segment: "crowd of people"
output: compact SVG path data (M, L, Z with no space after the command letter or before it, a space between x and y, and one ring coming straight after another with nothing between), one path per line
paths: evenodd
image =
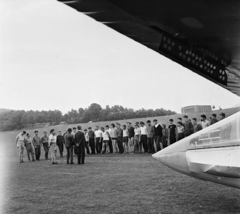
M51 129L49 137L46 130L40 138L36 129L32 138L25 130L16 136L16 143L19 150L19 162L23 163L23 158L24 146L26 149L29 162L30 161L40 160L41 154L41 147L43 147L45 152L45 159L48 160L50 150L50 153L52 164L57 164L57 150L61 159L63 156L64 146L67 152L66 158L67 160L67 164L74 164L73 159L73 154L77 155L77 160L78 164L84 164L85 158L85 151L88 155L113 153L118 154L123 154L154 153L178 141L215 123L218 122L216 114L212 114L209 121L207 120L206 115L202 114L200 122L195 118L189 119L187 115L179 118L176 124L174 124L174 120L170 118L168 127L164 124L159 123L155 118L152 123L149 119L146 123L142 122L137 122L134 124L128 121L127 125L122 125L118 123L103 127L96 126L93 131L92 127L82 130L81 126L70 128L63 134L59 131L57 135L54 129ZM225 118L225 113L220 113L221 120Z

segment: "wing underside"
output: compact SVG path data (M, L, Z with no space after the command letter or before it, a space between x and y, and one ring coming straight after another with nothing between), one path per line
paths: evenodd
M167 57L198 74L223 87L240 96L240 5L240 1L236 0L229 1L221 0L205 1L207 0L151 0L147 1L141 0L64 0L58 0L102 23L128 37Z

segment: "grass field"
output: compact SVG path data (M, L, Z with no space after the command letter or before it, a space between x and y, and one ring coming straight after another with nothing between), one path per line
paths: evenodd
M42 160L38 162L28 162L24 150L24 163L18 163L18 153L15 144L15 137L18 132L6 132L0 134L0 185L1 213L20 213L24 214L47 213L51 214L58 213L76 213L80 214L91 213L127 213L131 214L138 213L202 213L240 213L240 191L236 189L198 180L182 175L167 168L155 160L149 155L104 155L86 156L86 165L66 165L65 159L61 159L61 164L52 166L50 161Z

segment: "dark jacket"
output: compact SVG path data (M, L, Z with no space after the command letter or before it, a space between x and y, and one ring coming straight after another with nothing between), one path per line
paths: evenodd
M77 131L76 135L75 133L75 142L76 146L81 146L85 145L85 141L86 142L84 133L80 131Z
M62 135L58 135L57 138L57 143L56 141L57 145L63 145L65 143L64 138Z
M71 148L74 144L74 138L72 134L68 133L66 134L65 135L65 147L67 148Z
M156 128L154 124L154 136L158 136L162 137L162 127L159 123L157 127Z

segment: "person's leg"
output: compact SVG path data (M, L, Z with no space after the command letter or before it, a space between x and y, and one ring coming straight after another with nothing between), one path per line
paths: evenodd
M117 140L115 139L114 138L113 142L115 150L115 154L116 153L120 152L118 150Z
M109 149L110 153L113 153L113 146L111 138L109 141Z
M109 145L109 141L106 141L106 149L105 150L106 154L110 153Z
M159 140L160 148L162 151L163 147L164 149L162 141L162 137L160 135Z
M77 147L78 155L78 164L82 163L81 162L81 157L82 153L81 149L81 145Z
M106 141L103 141L101 154L104 154L105 151Z
M66 147L67 152L66 159L67 160L67 164L69 164L70 152L69 150L71 149L67 148Z
M34 148L35 154L35 159L38 160L38 152L37 147Z
M96 149L97 155L99 152L99 142L100 138L96 138Z
M28 159L30 162L30 145L26 145L26 150Z
M138 153L138 143L139 139L138 136L135 136L134 139L134 153Z
M144 135L144 143L145 153L148 153L148 148L147 139L147 135Z
M41 150L41 149L40 145L37 146L38 156L38 160L40 160Z
M154 138L157 151L160 151L160 141L159 143L160 139L160 136L155 136Z
M100 154L102 152L102 148L103 140L104 139L100 138L99 143L99 148Z
M23 158L24 146L21 146L21 150L20 155L21 162L23 162Z
M69 150L70 159L70 163L73 164L73 147L70 147Z
M84 164L85 162L85 148L83 144L81 147L81 161L80 159L81 162L79 163Z
M141 153L142 153L143 137L141 134L140 139L140 140L138 144L139 149L138 149L140 154Z

